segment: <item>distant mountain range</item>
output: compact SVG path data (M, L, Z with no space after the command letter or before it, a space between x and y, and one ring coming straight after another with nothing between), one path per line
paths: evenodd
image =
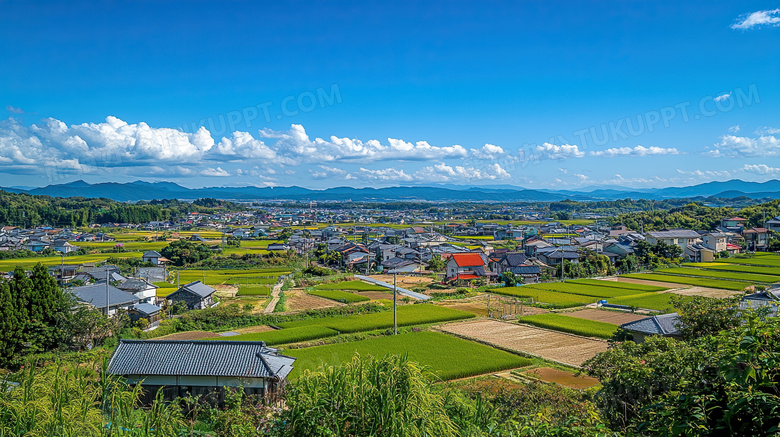
M67 197L108 198L119 201L133 201L159 199L183 199L212 198L243 201L258 200L333 201L536 201L558 201L566 199L585 201L625 199L625 198L658 200L677 198L704 198L711 197L726 198L747 197L755 199L780 198L780 180L772 180L761 183L738 180L705 183L686 187L672 187L656 189L622 189L618 187L591 187L575 190L535 190L505 185L499 186L417 186L374 188L335 187L322 190L314 190L295 186L287 187L223 187L187 188L171 182L151 182L138 181L127 183L105 183L91 184L80 180L73 182L37 188L23 187L0 188L8 192Z

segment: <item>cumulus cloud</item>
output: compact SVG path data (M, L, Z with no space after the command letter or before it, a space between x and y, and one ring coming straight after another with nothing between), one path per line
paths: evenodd
M223 138L217 146L216 151L221 155L225 157L234 157L256 159L273 159L277 156L274 150L270 149L263 141L256 139L246 132L237 131L232 134L232 138Z
M360 162L370 162L386 160L428 160L452 158L461 158L468 155L468 151L460 145L446 146L434 146L425 141L409 142L400 139L388 138L386 145L375 139L364 141L359 139L341 138L332 135L328 140L320 138L310 139L303 126L294 124L286 131L278 131L270 129L263 129L259 133L262 138L277 140L274 146L278 154L287 156L292 159L307 162L351 161Z
M677 172L682 175L694 176L701 178L730 178L731 176L730 172L726 170L719 171L715 170L696 170L688 171L677 169Z
M339 176L344 176L346 173L346 171L338 168L325 166L326 165L321 165L317 166L322 170L321 171L313 170L309 170L313 179L328 179L333 178Z
M601 151L590 152L591 157L592 156L614 157L619 156L641 156L658 155L675 155L680 153L676 148L665 148L653 146L646 147L638 145L633 148L628 147L616 148L612 148Z
M495 159L506 153L503 148L499 146L487 143L482 148L478 149L472 149L472 153L476 159Z
M721 141L713 146L710 150L706 151L705 155L712 157L772 157L780 155L780 138L768 133L762 133L769 131L764 131L756 137L752 137L731 135L725 135L721 137ZM772 130L769 127L764 129Z
M744 172L765 175L780 174L780 168L772 167L765 164L745 164L740 170Z
M423 167L412 173L407 173L402 169L389 168L381 169L373 169L361 168L357 171L351 172L344 177L349 180L407 182L422 183L431 183L477 181L507 179L511 177L509 173L498 164L487 165L481 168L454 165L449 165L445 163L439 163Z
M746 30L754 27L769 26L776 26L780 25L780 7L779 9L767 10L753 12L739 17L735 23L730 27L733 29Z
M585 156L585 152L579 150L578 146L569 144L557 145L549 143L545 143L540 146L536 146L536 150L541 156L552 159L581 158Z
M586 181L588 178L589 180L588 176L587 176L583 174L575 174L574 176L580 180L582 182Z
M207 168L201 171L200 174L201 176L216 177L227 177L231 175L228 171L224 170L220 167L215 167L217 168Z

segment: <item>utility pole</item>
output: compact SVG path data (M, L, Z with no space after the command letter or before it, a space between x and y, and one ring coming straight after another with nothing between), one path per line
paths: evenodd
M396 279L397 273L395 268L393 271L393 289L394 293L393 298L393 319L394 331L394 335L397 335L397 286Z
M107 268L106 271L106 317L109 317L110 304L109 289L109 272Z

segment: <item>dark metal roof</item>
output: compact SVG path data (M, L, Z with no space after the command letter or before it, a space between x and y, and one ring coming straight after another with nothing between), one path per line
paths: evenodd
M284 379L292 370L295 358L278 354L275 349L267 347L263 342L239 341L201 341L121 340L109 364L108 372L112 374L149 376L154 375L189 376L213 376L253 378L275 378Z
M162 309L155 305L147 303L141 303L133 305L133 309L144 315L153 315L158 313Z
M185 291L197 295L203 298L207 297L214 293L215 289L205 284L200 281L195 281L184 285L176 292Z
M648 235L654 238L699 238L700 236L697 231L680 229L678 230L654 231L648 232Z
M153 250L150 250L143 253L142 258L159 258L163 256L158 252Z
M654 334L668 336L680 335L678 327L680 323L680 319L678 313L671 313L669 314L654 316L631 322L621 325L622 328L628 331L649 334Z
M129 290L132 292L136 292L152 288L156 289L160 287L158 287L150 283L144 279L138 278L128 278L128 279L116 287L122 290Z
M106 282L99 284L89 285L80 287L76 287L70 290L79 300L89 304L97 308L106 308ZM129 304L140 301L133 295L108 284L109 305L113 306Z

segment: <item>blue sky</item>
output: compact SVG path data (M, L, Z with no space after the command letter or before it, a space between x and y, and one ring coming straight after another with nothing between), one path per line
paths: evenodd
M651 187L684 185L737 178L762 182L780 175L780 3L770 2L414 2L37 2L0 0L0 112L0 186L39 186L81 179L88 181L170 180L189 187L238 185L327 187L448 184L467 185L512 185L533 188L572 188L596 186Z

